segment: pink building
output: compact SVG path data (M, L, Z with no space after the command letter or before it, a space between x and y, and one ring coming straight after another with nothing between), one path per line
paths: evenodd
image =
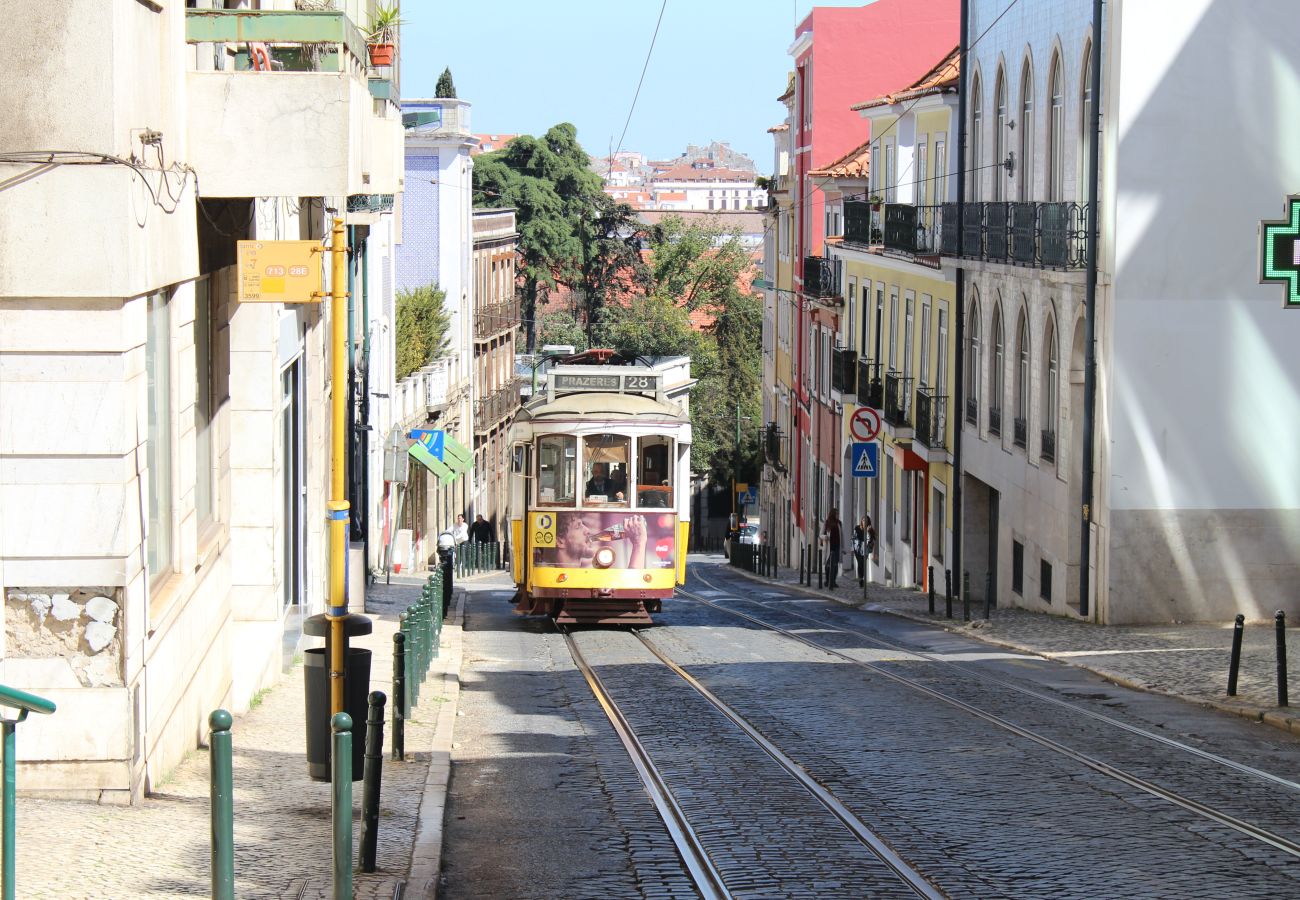
M794 288L798 296L794 382L797 404L792 504L796 522L813 543L837 491L841 454L841 420L820 385L827 380L830 361L826 336L839 333L843 300L835 273L822 265L826 229L823 192L813 186L808 173L836 160L871 137L869 124L850 106L917 80L959 42L960 0L881 0L858 8L815 7L797 28L790 50L796 73L791 104L792 195Z

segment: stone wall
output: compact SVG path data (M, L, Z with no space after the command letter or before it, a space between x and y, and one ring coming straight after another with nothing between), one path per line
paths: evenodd
M121 603L120 588L90 587L32 587L7 589L5 597L5 624L7 655L12 658L47 659L61 658L67 662L83 687L107 687L122 686Z

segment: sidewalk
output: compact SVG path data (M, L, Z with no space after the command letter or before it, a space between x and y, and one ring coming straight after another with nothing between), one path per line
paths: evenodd
M30 898L106 898L209 896L210 880L209 753L205 747L193 752L139 806L119 807L22 797L18 803L17 867L20 896ZM450 767L451 739L458 688L464 591L458 591L442 633L440 658L434 660L422 689L421 702L405 725L405 761L391 760L392 640L400 613L418 597L422 579L404 576L401 583L372 585L367 591L366 609L375 631L352 642L373 652L370 687L387 695L376 873L354 875L355 898L431 897L440 864L443 806ZM235 895L241 898L327 898L331 896L330 785L307 777L303 669L300 659L278 684L257 696L250 711L235 718L232 733L234 751ZM361 830L362 782L354 782L354 867Z
M946 619L943 590L936 591L934 616L929 611L927 593L869 583L866 602L855 577L841 576L836 592L817 588L814 574L812 587L798 585L798 569L779 568L775 583L809 594L827 597L851 606L940 625L952 631L994 644L1085 668L1119 684L1136 689L1169 695L1266 723L1300 735L1300 708L1277 706L1274 621L1247 623L1244 632L1236 698L1226 694L1233 630L1233 622L1156 625L1098 625L1065 617L1016 609L993 609L988 620L983 619L983 603L971 605L971 622L964 622L962 605L954 600L953 619ZM1292 669L1300 664L1300 627L1286 629ZM1297 678L1289 672L1288 696L1298 705ZM765 584L773 581L733 567L731 571Z

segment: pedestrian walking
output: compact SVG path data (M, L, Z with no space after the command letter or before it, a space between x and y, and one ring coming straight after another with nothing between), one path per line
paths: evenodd
M456 518L456 522L453 529L453 536L457 549L463 544L469 541L470 537L468 524L463 514L458 514Z
M475 542L480 543L490 543L494 541L494 531L492 525L486 520L482 514L478 514L474 523L470 528L470 539Z
M852 548L859 586L865 586L865 565L867 549L867 529L868 517L863 516L854 527L852 538Z
M837 508L832 508L825 521L822 533L822 540L828 547L827 573L828 581L828 588L832 590L836 588L837 575L841 564L842 531Z

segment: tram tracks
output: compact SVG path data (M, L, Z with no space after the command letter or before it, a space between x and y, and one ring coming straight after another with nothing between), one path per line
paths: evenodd
M562 629L569 651L627 752L698 890L705 898L729 898L733 896L719 867L714 862L699 832L691 823L675 796L672 787L652 758L622 709L591 664L586 659L572 633ZM717 696L668 656L642 633L634 632L643 647L709 705L727 719L754 745L791 778L915 896L935 899L946 896L901 856L872 828L856 816L836 797L768 739L744 716Z
M1063 756L1091 770L1223 826L1300 860L1300 843L1165 787L1009 720L928 686L917 679L902 675L881 664L861 659L753 615L725 606L691 591L679 589L678 595L728 615L741 619L844 661L863 668ZM856 639L872 642L882 649L906 653L942 666L953 666L982 678L1033 696L1078 711L1134 734L1290 790L1300 790L1300 784L1127 724L1112 718L972 670L919 651L897 645L856 629L850 629L782 608L781 613L811 622L821 629L852 635ZM696 578L713 589L725 593L719 586L696 574ZM765 604L746 598L736 598L765 608Z

